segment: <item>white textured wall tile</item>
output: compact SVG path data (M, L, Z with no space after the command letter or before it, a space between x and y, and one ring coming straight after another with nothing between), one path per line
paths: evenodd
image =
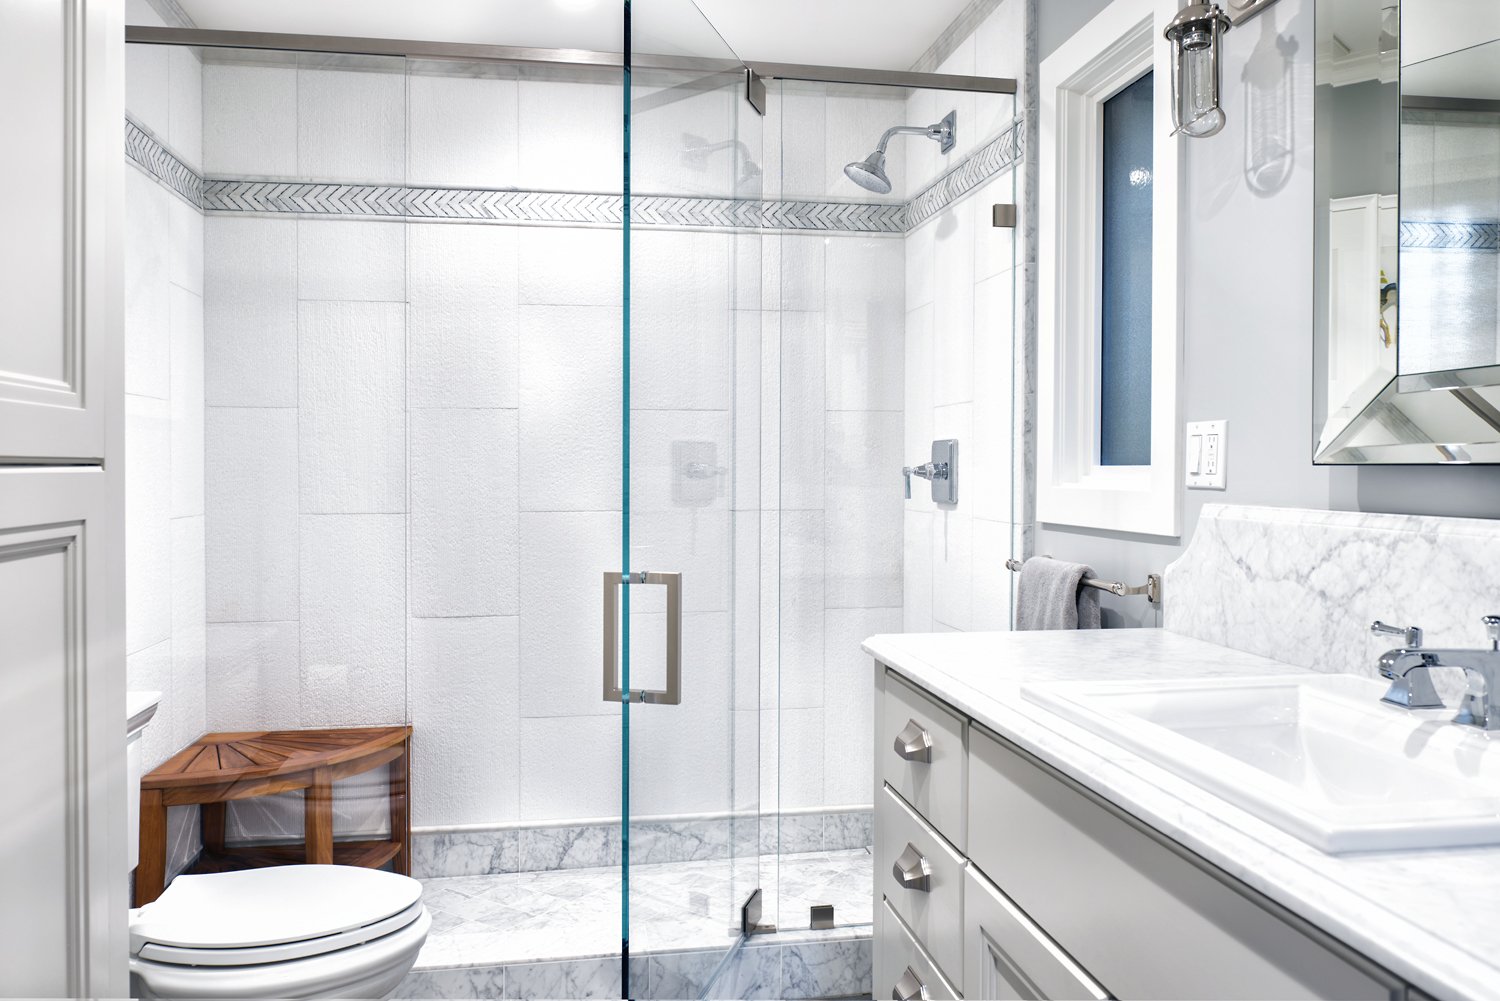
M168 199L169 233L169 279L174 285L201 295L203 291L204 273L204 215L194 207L173 195Z
M156 718L142 733L142 764L144 772L155 768L177 751L172 717L176 710L176 696L172 687L172 665L171 640L165 639L157 643L129 654L126 659L126 689L131 692L158 691L161 695Z
M345 726L395 724L405 719L405 519L402 515L370 514L366 515L303 515L301 519L300 587L302 724L306 726Z
M759 508L764 479L764 464L775 450L778 437L763 437L763 397L767 389L763 380L763 333L765 319L759 310L737 310L731 314L733 349L733 408L731 413L733 437L731 472L731 506L736 509Z
M563 483L552 477L524 475L519 487L522 511L574 510L601 511L619 507L621 492L621 411L620 310L615 308L522 306L520 317L520 371L526 373L520 392L520 456L522 469L541 470L564 463L568 473Z
M645 409L727 409L731 399L732 332L730 255L733 236L724 232L644 231L632 236L631 309L632 406Z
M1007 522L1013 520L1012 507L1013 412L1011 386L1015 360L1014 343L1013 273L1007 272L980 283L976 290L974 348L975 399L973 413L974 438L967 445L967 487L974 517Z
M975 29L975 70L978 75L1016 79L1018 95L980 95L976 97L976 135L980 142L1004 128L1025 102L1021 97L1025 81L1026 8L1028 0L1003 0Z
M766 308L803 312L823 311L826 303L826 251L828 242L833 238L817 233L784 233L775 238L779 253L772 263L779 263L777 281L768 287L768 292L774 294L767 299Z
M411 492L409 606L413 616L514 616L519 609L518 420L514 410L444 409L414 409L409 411L410 431Z
M520 785L518 621L514 616L453 619L413 619L410 623L409 681L411 722L418 751L413 762L413 823L419 826L513 821L518 818Z
M408 405L416 407L514 407L518 405L518 230L506 226L424 224L408 225Z
M203 301L199 296L174 286L170 293L171 316L170 326L171 512L173 518L204 514L204 351Z
M934 415L934 435L940 438L954 438L959 441L957 466L959 504L955 507L938 505L933 514L933 616L936 621L960 630L969 630L972 613L972 505L966 494L965 459L966 453L964 442L972 440L972 404L936 408Z
M905 384L904 441L902 466L922 463L930 459L933 435L933 409L932 405L933 369L932 305L926 304L908 313L906 319L905 362L904 380ZM930 511L933 506L930 484L913 479L911 487L911 496L905 503L907 511Z
M170 243L170 204L174 197L139 170L129 168L125 175L126 192L124 265L125 271L125 390L131 394L166 399L169 392L170 297L168 275L168 247Z
M827 549L827 607L901 607L903 498L899 476L902 465L902 415L898 412L829 412L827 416L827 453L825 461L827 480L826 537Z
M517 186L518 145L517 141L518 87L512 67L489 68L479 64L429 64L414 68L407 76L410 147L407 162L407 182L413 185L496 188Z
M299 175L324 181L399 184L406 179L406 92L405 59L393 57L339 57L334 68L312 68L306 63L319 57L308 57L297 73L297 167Z
M824 800L825 805L860 805L870 802L873 785L873 696L871 659L860 647L869 636L900 631L902 624L901 608L870 608L866 609L830 609L827 616L823 742L825 787Z
M727 613L688 613L683 616L683 693L681 706L637 705L631 706L631 769L637 780L632 783L631 812L648 816L701 813L725 813L733 808L734 781L732 757L734 716L730 702L730 622ZM632 687L656 686L656 678L664 679L664 647L654 658L632 658ZM637 665L645 675L636 681Z
M905 308L910 312L918 307L932 302L934 290L934 261L936 234L938 226L937 217L933 217L905 235Z
M734 684L731 693L732 707L737 711L756 710L760 705L761 658L764 652L762 625L763 612L761 604L762 576L767 562L774 560L774 552L763 552L763 536L769 517L758 511L734 512L731 528L733 543L733 590L731 596L734 634L731 658ZM771 615L770 610L765 610L765 618Z
M950 158L941 156L939 146L936 142L907 140L904 192L909 196L916 194L950 165ZM906 123L925 125L935 123L955 107L949 100L949 92L926 89L912 91L907 100ZM960 133L968 127L963 120L958 122Z
M830 157L837 158L837 151L827 145L827 86L821 83L797 81L775 81L770 86L773 107L768 108L767 121L774 123L767 129L766 162L774 172L767 175L775 180L774 189L768 189L768 196L787 199L821 199L828 194L828 163ZM868 155L867 149L857 155L846 156L841 163ZM880 135L865 138L872 150Z
M641 74L632 87L632 119L631 184L635 191L718 197L760 197L763 181L759 150L754 147L761 124L741 128L738 118L743 101L742 89L734 86L708 88L687 93L671 74ZM726 148L713 148L723 143L740 143Z
M824 317L822 313L783 312L780 318L780 406L781 506L787 510L821 509L824 504L824 416L826 409L825 378Z
M387 302L302 302L299 313L299 474L301 511L305 513L369 513L406 510L404 378L404 306Z
M778 803L783 811L824 806L823 708L784 708L780 711L763 711L761 758L761 803L768 808Z
M298 617L299 546L297 448L297 414L296 410L210 407L206 415L206 487L208 606L210 622L292 620Z
M138 123L148 129L165 143L170 141L171 84L170 80L171 46L133 44L125 46L126 112Z
M269 55L262 64L208 61L203 70L203 157L205 174L217 177L289 177L297 175L297 72L294 55Z
M760 355L760 462L759 506L766 511L779 510L781 501L781 484L784 461L782 453L782 409L781 345L782 313L776 310L762 312Z
M172 677L176 706L172 723L175 741L178 747L185 747L207 731L206 698L206 609L205 518L199 517L173 519L171 523L171 581Z
M528 78L519 82L518 101L519 112L518 133L519 142L518 187L531 190L595 192L619 192L622 188L623 113L618 82L578 82Z
M684 573L684 609L690 611L724 611L730 607L730 516L728 512L730 418L726 411L633 411L631 417L631 495L632 565L643 569L666 568ZM692 461L726 469L726 473L698 480L689 476L685 467ZM660 607L661 595L648 592L642 609Z
M621 810L620 711L617 705L611 715L522 718L520 722L520 811L522 820L558 820L619 816Z
M520 715L532 717L619 713L619 707L606 704L601 700L600 679L603 649L599 617L603 573L611 567L618 569L620 560L621 516L618 512L561 513L521 513L520 578L526 582L520 593L521 657Z
M1020 204L1016 187L1018 181L1014 171L1008 171L1001 176L990 181L966 198L974 223L974 280L979 283L1010 270L1016 261L1016 246L1019 239L1020 226L1009 228L993 226L990 216L993 204Z
M1003 631L1009 629L1013 582L1017 576L1006 568L1005 560L1011 556L1011 524L981 519L976 517L972 525L973 555L972 573L973 589L971 629L979 631L986 630Z
M174 152L190 166L201 171L203 147L202 139L203 107L202 64L197 52L190 47L174 46L170 48L170 144ZM133 45L127 45L127 50L138 48Z
M779 519L780 527L779 657L779 671L776 677L763 676L762 704L788 708L821 706L823 691L824 615L826 593L825 558L826 539L822 511L783 511Z
M954 146L948 154L940 154L939 171L950 169L975 148L985 136L977 126L976 95L972 92L942 91L937 94L937 112L934 121L950 111L956 111L959 127L956 131ZM937 72L973 76L977 71L976 38L972 33L957 44L954 50L940 63Z
M305 300L342 300L404 302L406 298L406 224L397 222L302 219L297 221L297 256L298 296Z
M903 632L926 632L932 629L933 547L932 537L934 514L931 510L908 510L904 514L903 596Z
M171 638L170 511L170 422L167 402L144 397L127 396L125 401L126 441L125 472L126 548L126 653L134 653Z
M297 404L297 220L289 219L232 218L213 215L205 221L205 365L206 399L210 405L244 407L291 407Z
M547 227L531 227L518 230L519 254L519 301L522 305L595 306L619 307L622 300L623 241L620 230ZM615 340L620 340L617 328Z
M214 730L294 728L302 724L299 652L299 625L296 621L278 622L211 623L207 626L208 726Z
M974 392L974 248L973 203L971 198L949 207L940 213L934 244L934 301L933 322L935 358L934 404L939 406L972 401Z
M905 317L902 292L905 241L898 237L842 237L829 239L826 251L828 289L825 336L827 408L831 410L900 410L903 390L903 334Z

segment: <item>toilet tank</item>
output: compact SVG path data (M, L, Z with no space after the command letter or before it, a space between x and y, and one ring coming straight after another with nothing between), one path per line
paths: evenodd
M139 847L139 819L140 785L143 769L142 733L153 717L158 707L161 696L161 692L128 692L126 700L127 727L126 740L127 774L127 833L128 867L131 871L137 866Z

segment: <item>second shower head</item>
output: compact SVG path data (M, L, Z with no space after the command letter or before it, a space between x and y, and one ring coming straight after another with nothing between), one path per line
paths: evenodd
M891 137L897 134L921 134L940 143L940 152L946 154L953 148L955 141L956 111L950 111L941 121L925 127L911 126L898 126L887 130L881 138L875 150L863 160L848 163L843 171L849 179L863 188L877 194L888 194L892 189L892 184L884 169L886 147Z

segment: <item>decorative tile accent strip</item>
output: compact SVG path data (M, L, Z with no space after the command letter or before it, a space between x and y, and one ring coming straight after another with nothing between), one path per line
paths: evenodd
M196 207L203 208L203 179L150 133L127 116L125 123L125 150L127 158L141 167L146 173Z
M1490 222L1471 223L1463 222L1425 222L1405 221L1400 224L1400 249L1464 250L1473 251L1500 251L1500 223Z
M1002 171L1018 162L1023 157L1022 120L1017 118L1001 134L981 147L916 194L906 205L906 228L910 230Z
M620 225L622 197L605 194L263 180L205 179L191 169L147 131L126 118L126 156L187 201L206 211L226 213L266 213L383 218L449 219L520 224ZM905 204L798 200L763 200L651 195L633 196L633 224L653 227L903 233L1021 159L1021 123L1019 119L998 136L968 156Z

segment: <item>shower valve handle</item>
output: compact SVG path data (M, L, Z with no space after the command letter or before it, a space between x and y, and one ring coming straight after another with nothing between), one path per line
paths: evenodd
M945 462L937 463L929 461L920 465L903 467L903 474L905 485L905 499L911 499L911 477L914 475L926 480L947 480L949 475L949 464Z

